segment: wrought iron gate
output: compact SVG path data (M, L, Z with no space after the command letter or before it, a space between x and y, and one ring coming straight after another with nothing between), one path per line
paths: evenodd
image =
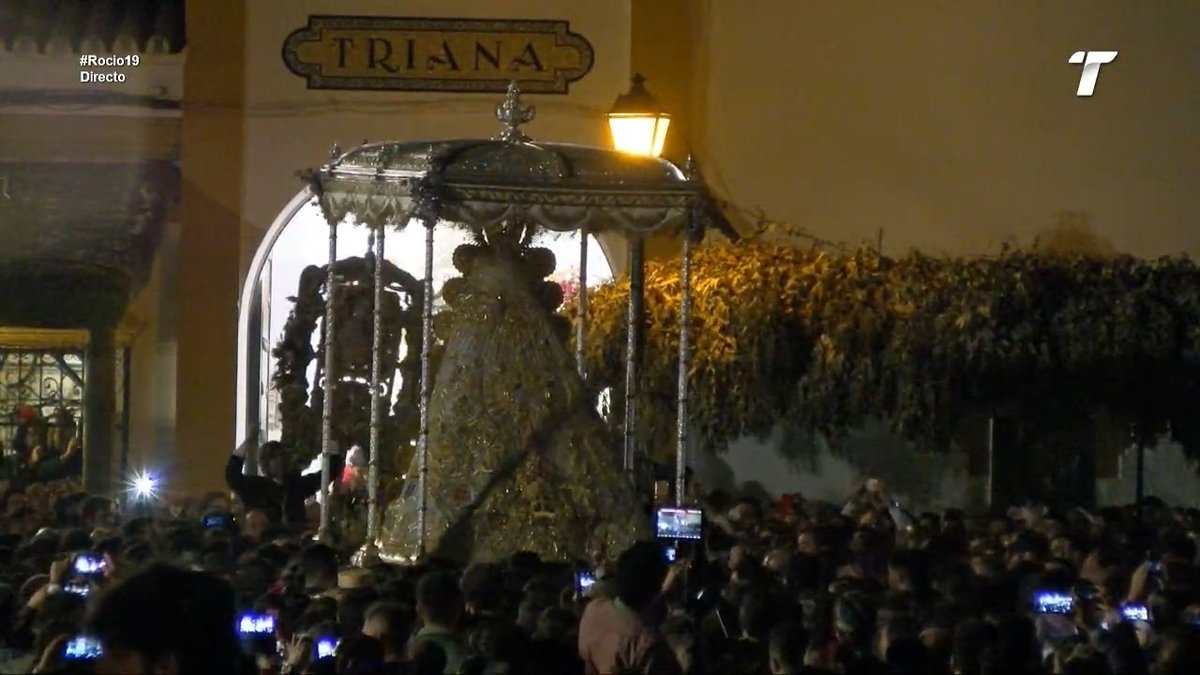
M82 350L42 350L0 349L0 442L9 457L20 446L33 447L37 445L61 447L78 432L82 414L85 386L85 358Z
M0 449L3 453L3 474L12 476L27 461L33 448L40 447L61 452L75 436L82 442L86 383L86 357L83 349L39 348L0 348ZM125 473L129 444L130 349L118 348L114 356L117 375L115 385L116 425L121 463L121 476Z

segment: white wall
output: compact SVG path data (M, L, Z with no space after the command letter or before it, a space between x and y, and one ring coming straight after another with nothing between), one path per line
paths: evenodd
M1145 496L1155 496L1172 505L1200 506L1200 465L1184 456L1182 446L1172 442L1163 442L1145 452L1144 491ZM1097 500L1102 505L1133 503L1136 493L1137 452L1136 447L1131 447L1122 452L1117 478L1097 482Z
M778 427L765 439L746 437L731 443L726 453L701 452L692 461L704 488L742 489L749 483L773 495L799 492L809 499L841 502L868 476L882 478L907 508L941 510L951 507L978 509L986 503L986 478L968 475L966 454L955 452L948 454L925 454L914 451L877 424L851 434L842 448L835 453L825 443L805 436L789 440ZM1200 465L1186 457L1181 446L1166 440L1145 453L1144 495L1157 497L1171 505L1192 507L1200 506ZM1096 503L1101 506L1130 504L1136 500L1137 450L1132 446L1121 453L1117 477L1096 480Z
M745 437L731 443L727 452L718 455L710 452L699 453L693 463L698 478L706 489L721 488L739 490L750 484L773 495L801 492L807 499L836 502L846 499L866 477L876 477L885 481L890 492L909 509L927 509L966 508L978 502L982 495L972 493L980 485L968 478L965 453L938 454L921 453L889 434L882 425L873 424L851 433L836 453L822 440L805 435L787 435L778 427L765 439Z

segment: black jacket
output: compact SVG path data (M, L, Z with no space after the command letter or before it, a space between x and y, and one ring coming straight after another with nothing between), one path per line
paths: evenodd
M294 473L287 476L281 484L265 477L243 474L244 458L232 454L226 466L225 476L228 486L242 501L246 510L257 509L263 510L272 523L292 527L302 527L306 520L304 501L319 492L321 485L320 473L305 475ZM329 457L331 484L340 479L344 462L340 455L333 455Z

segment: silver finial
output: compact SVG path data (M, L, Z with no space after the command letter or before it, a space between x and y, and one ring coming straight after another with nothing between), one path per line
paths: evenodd
M342 152L339 144L335 142L332 146L330 150L330 158L335 160L340 158L342 156Z
M533 120L535 116L535 107L523 105L520 98L520 90L516 81L512 81L509 85L504 101L496 107L495 113L498 120L504 125L504 129L496 139L511 142L525 142L531 139L521 131L520 126Z

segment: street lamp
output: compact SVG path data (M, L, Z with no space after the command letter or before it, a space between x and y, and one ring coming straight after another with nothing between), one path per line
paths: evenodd
M645 78L640 74L634 74L629 92L618 97L608 117L609 124L613 139L614 148L619 152L650 157L659 157L662 153L671 119L669 114L663 111L656 97L649 93L644 86Z

